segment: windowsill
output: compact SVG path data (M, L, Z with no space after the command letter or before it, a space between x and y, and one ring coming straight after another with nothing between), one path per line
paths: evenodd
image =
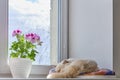
M48 75L43 75L39 74L41 75L37 74L32 75L34 74L30 75L29 78L26 79L46 79L46 76ZM14 79L11 74L0 74L0 79Z
M76 78L66 78L67 80L119 80L120 78L116 78L115 76L79 76ZM47 80L46 77L46 75L30 75L30 77L26 79L18 78L11 78L13 77L9 74L0 74L0 80L11 80L9 79L13 80L17 80L15 79L22 80L20 79L25 80ZM63 78L62 78L58 80L63 80ZM55 78L54 80L56 80ZM51 80L52 80L52 79L51 78ZM65 79L65 78L64 78L64 79Z

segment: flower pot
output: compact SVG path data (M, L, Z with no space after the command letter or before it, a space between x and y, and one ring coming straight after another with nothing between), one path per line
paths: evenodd
M24 58L11 58L9 62L10 64L10 68L13 78L28 78L31 71L32 63L32 61L28 59Z

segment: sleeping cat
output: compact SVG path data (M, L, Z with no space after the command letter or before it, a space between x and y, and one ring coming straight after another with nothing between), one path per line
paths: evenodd
M70 59L66 59L64 60L58 64L55 68L55 73L52 73L47 76L48 79L57 78L74 78L78 76L79 76L80 73L87 73L96 71L98 69L97 64L95 61L91 60L81 60L77 59L77 60Z

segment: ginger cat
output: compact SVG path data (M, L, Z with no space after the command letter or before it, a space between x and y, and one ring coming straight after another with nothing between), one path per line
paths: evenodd
M78 76L79 76L80 73L85 73L83 72L87 73L96 71L98 68L97 63L95 61L91 60L81 60L77 59L77 60L70 59L66 59L62 61L56 66L55 71L57 72L49 74L47 77L48 79L57 78L74 78Z

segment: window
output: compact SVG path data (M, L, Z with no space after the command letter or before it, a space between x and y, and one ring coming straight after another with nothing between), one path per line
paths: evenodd
M51 0L52 5L51 6L52 8L51 13L52 11L51 16L51 25L50 23L52 30L51 28L52 33L49 35L52 35L51 44L52 44L57 43L58 40L59 46L55 45L57 46L49 46L51 47L51 56L50 56L52 60L51 59L51 64L57 63L56 62L55 60L61 61L63 59L68 57L68 31L69 33L68 28L68 21L69 23L68 18L69 18L68 11L69 11L68 8L68 3L67 1L69 0ZM1 31L0 37L1 41L0 39L0 75L3 74L3 75L6 74L10 74L10 72L9 67L7 63L8 57L8 30L9 32L8 27L8 0L0 0L0 11L1 9L0 16L0 33ZM114 64L113 64L115 71L116 69L117 77L120 77L119 72L120 74L119 67L120 66L118 61L120 60L119 55L119 51L120 53L118 46L119 48L119 44L118 43L120 42L118 38L120 38L120 36L116 34L120 33L119 32L119 26L118 26L114 24L115 27L114 28L115 31L113 32L114 34L114 38L113 36L114 41L113 44L114 42L113 48L114 46L114 54L113 59L114 57ZM32 70L31 74L40 74L42 71L42 74L47 74L50 67L51 66L44 66L34 65L32 69ZM119 14L116 15L115 13L119 13L117 9L116 8L114 15L115 18L115 14L117 18L115 19L114 17L115 22L119 24L118 18L119 20ZM54 35L53 36L55 30L58 30L58 34ZM115 4L119 3L119 0L113 0L117 2L115 2L112 4L116 3ZM112 9L115 9L116 6L119 6L117 5L112 6L115 7ZM56 9L58 9L59 7L59 11L56 11ZM60 26L59 27L55 29L56 26ZM59 38L54 38L57 36L59 36ZM58 56L54 54L58 53ZM55 55L55 57L53 60L53 56ZM60 15L59 16L59 17L56 16Z
M68 10L67 7L69 6L65 4L67 4L67 0L51 0L51 1L52 6L51 4L52 9L51 7L50 17L51 21L50 22L50 26L53 26L51 27L50 28L50 32L51 30L50 36L52 36L51 40L50 41L50 42L52 45L50 45L51 50L50 51L50 63L53 64L57 63L57 61L59 61L65 58L67 58L66 52L67 52L67 42L66 40L68 39L63 39L68 37L66 37L68 32L67 31L67 16L68 18L67 13L68 15L67 10ZM8 48L9 44L8 39L8 34L11 34L7 32L9 32L8 24L8 20L12 18L9 18L8 14L9 1L7 0L0 0L0 10L2 10L2 12L0 14L0 23L1 27L0 28L0 32L3 34L0 34L0 38L1 36L2 38L0 41L0 53L1 51L0 58L0 65L1 63L0 69L0 73L3 74L3 73L6 74L10 74L9 66L7 62L8 60L8 51L9 53ZM33 65L32 69L31 74L47 74L49 69L51 66L50 67L47 63L46 67L45 65L38 66L40 65ZM30 2L28 3L36 3L37 0L27 0L25 0ZM53 45L54 43L56 45ZM20 0L22 1L24 0ZM21 18L23 18L22 16ZM65 35L64 33L65 31ZM66 8L63 8L64 7ZM23 23L24 25L24 22ZM57 27L58 26L60 27ZM56 54L57 53L59 54Z
M22 33L36 33L41 36L40 37L40 38L43 43L42 46L38 47L37 46L38 55L37 53L36 58L34 62L33 63L33 64L38 65L50 65L50 44L51 46L50 41L51 38L50 33L51 33L50 28L50 12L51 0L16 0L18 1L14 0L9 0L9 25L8 29L9 35L8 34L9 38L9 39L8 43L10 47L13 40L14 42L15 38L13 38L11 34L12 34L13 30L14 30L18 29L22 31ZM10 52L8 49L9 53L10 55Z

